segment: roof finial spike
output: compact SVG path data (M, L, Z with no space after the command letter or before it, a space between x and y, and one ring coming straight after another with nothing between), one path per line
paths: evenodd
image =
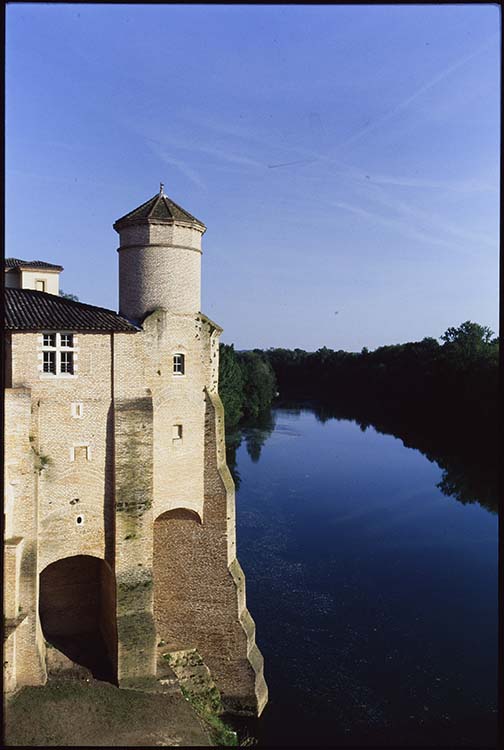
M162 196L164 195L164 185L161 181L160 184L160 186L159 195Z

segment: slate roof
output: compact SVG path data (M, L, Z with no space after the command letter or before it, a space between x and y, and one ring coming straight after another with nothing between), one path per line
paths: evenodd
M137 208L128 213L119 219L114 223L113 228L118 231L125 226L141 223L169 223L180 222L195 225L205 229L205 225L200 221L165 195L161 190L159 193Z
M47 293L28 289L5 288L5 329L15 331L68 330L86 332L134 332L140 330L114 311L71 300Z
M41 269L64 271L62 266L53 264L43 261L38 260L28 261L15 258L5 258L5 270L22 267Z

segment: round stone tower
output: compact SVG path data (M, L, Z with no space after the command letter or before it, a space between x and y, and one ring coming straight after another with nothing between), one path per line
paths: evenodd
M161 184L159 193L143 204L116 221L113 226L120 236L119 257L119 313L130 320L139 322L150 312L159 308L179 314L191 314L200 312L201 267L201 238L206 229L205 225L167 197Z

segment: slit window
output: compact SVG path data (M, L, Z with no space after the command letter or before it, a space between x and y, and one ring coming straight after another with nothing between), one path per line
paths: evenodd
M77 418L82 418L83 416L83 403L81 402L72 402L71 405L71 413L72 417Z
M42 369L43 373L55 375L74 375L74 337L72 333L43 333L42 357L43 361Z
M176 424L172 426L172 443L173 447L180 447L183 443L182 439L183 433L183 429L182 424Z
M180 353L175 353L173 356L173 375L183 375L185 371L185 358L184 354Z

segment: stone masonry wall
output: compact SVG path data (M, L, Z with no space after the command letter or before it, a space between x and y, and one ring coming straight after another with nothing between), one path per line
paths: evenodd
M206 403L205 436L205 502L206 518L210 533L214 536L219 556L226 557L227 575L221 583L220 594L228 604L226 610L226 643L221 644L214 634L200 647L200 651L224 697L225 706L231 711L252 713L259 716L268 700L268 692L264 677L264 661L255 641L255 624L246 607L245 577L236 557L234 484L225 459L224 424L224 412L221 400L216 392L208 391ZM225 549L221 541L225 539Z
M262 658L255 644L253 622L245 606L244 577L235 557L234 487L225 463L225 455L222 406L216 392L218 381L218 343L217 328L201 314L193 322L196 326L191 350L194 361L196 382L188 383L187 395L181 392L180 408L188 414L194 409L192 426L198 431L201 452L198 457L196 444L193 458L185 467L176 455L159 462L160 475L155 472L155 497L158 503L155 510L154 539L154 608L158 638L164 640L174 650L196 647L201 653L222 693L225 706L230 710L243 713L260 713L267 699L267 691L262 671ZM170 488L179 483L200 492L197 473L190 469L201 461L202 507L181 497L177 504L162 504L156 493L156 482ZM155 397L155 421L161 401L161 390ZM170 384L166 383L166 398L169 403ZM196 400L189 398L191 391L202 398ZM221 424L219 429L217 414L219 407ZM176 390L179 384L175 382L170 388ZM182 328L178 322L174 330Z
M157 310L145 319L143 331L132 334L75 334L76 377L52 378L41 374L41 334L27 333L12 335L12 379L7 426L12 425L7 451L11 476L22 481L8 490L8 526L13 538L9 561L8 595L28 613L9 640L9 653L15 654L16 674L8 673L9 683L36 684L45 681L44 640L38 616L39 574L55 561L85 554L102 561L99 583L88 592L102 616L99 623L122 687L141 686L154 680L156 672L156 642L161 638L185 648L197 647L211 670L229 711L260 713L267 699L261 656L255 644L255 626L246 608L244 576L236 559L234 488L225 460L223 408L218 395L218 327L197 311L187 314ZM173 373L173 354L185 354L185 374ZM67 578L60 585L63 601Z
M178 313L197 313L200 306L201 278L201 232L193 228L174 225L148 225L149 244L143 244L146 226L129 227L121 231L121 246L119 250L119 306L121 314L132 320L141 320L145 314L159 308Z
M204 390L205 386L205 373L201 316L171 315L159 310L144 321L144 358L149 363L144 374L153 399L154 459L154 497L153 504L154 518L172 508L185 507L203 515ZM185 362L184 375L178 375L173 373L173 357L174 353L183 353ZM181 430L181 437L176 436L178 426Z
M115 400L115 413L116 541L117 620L118 640L118 678L120 686L132 686L155 675L155 631L152 610L152 401L148 396L143 398Z
M117 599L116 609L117 617L118 649L117 661L119 686L139 686L155 677L155 631L152 610L152 596L153 450L153 409L151 391L146 385L146 374L149 369L149 358L146 354L144 333L130 337L125 334L116 334L114 341L114 445L115 467L115 564Z
M29 618L19 627L19 633L26 633L23 646L19 636L17 645L18 683L35 684L45 681L45 645L38 614L39 602L39 573L54 561L79 554L90 555L113 562L113 447L110 434L111 429L112 379L111 336L107 334L76 334L73 339L76 346L76 377L64 378L49 378L40 372L41 333L12 333L12 383L15 388L25 387L29 396L26 419L18 422L24 438L23 455L32 461L33 494L24 506L31 519L15 521L22 534L31 528L31 536L26 537L21 565L21 600L30 600ZM37 662L32 653L34 648L38 649L40 666L35 676L34 671ZM76 402L82 406L81 416L76 418L73 406ZM11 446L6 446L6 456L11 457L16 453Z
M198 229L194 227L180 224L148 223L127 226L120 230L120 245L125 246L138 245L142 246L159 244L180 246L201 250L201 243L202 229Z
M44 643L38 620L37 534L38 512L36 498L38 476L34 456L29 439L32 401L30 389L26 388L6 389L4 396L5 418L4 424L5 446L4 509L6 526L5 555L13 559L14 565L6 565L4 585L4 602L6 618L12 622L12 630L9 636L4 663L7 686L10 690L25 684L43 684L46 680Z
M13 334L12 350L13 356L12 378L14 386L28 386L31 390L33 409L30 431L30 446L36 462L42 466L37 478L38 516L39 534L43 541L38 562L38 572L55 560L77 554L87 554L106 559L111 557L112 550L106 550L111 538L110 529L113 516L110 474L113 458L110 442L109 416L112 400L112 373L111 336L107 334L74 334L77 367L75 377L65 378L46 378L38 369L42 334ZM71 404L82 404L82 416L77 418Z

